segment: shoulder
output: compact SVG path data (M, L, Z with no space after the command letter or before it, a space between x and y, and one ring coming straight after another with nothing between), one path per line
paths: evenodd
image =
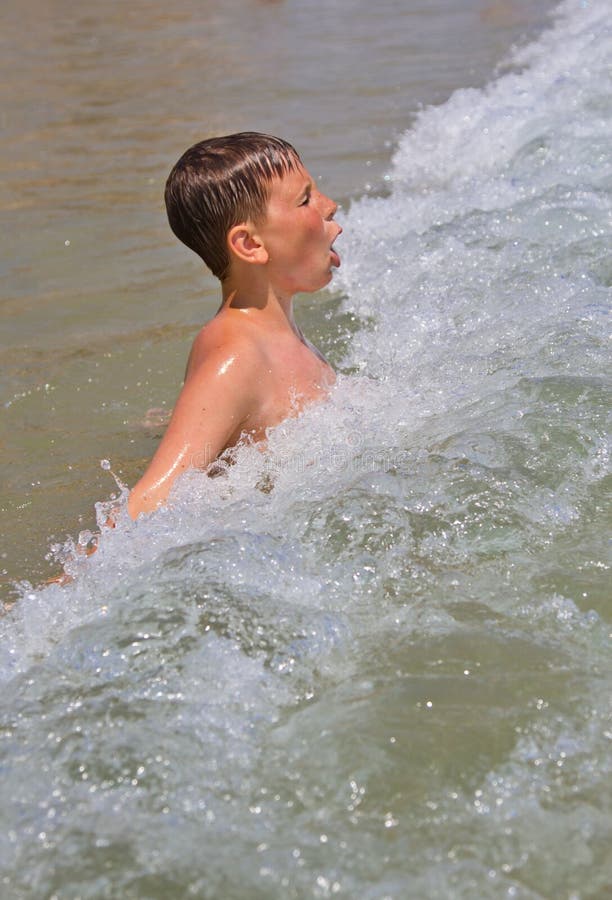
M237 383L250 383L266 361L257 337L246 323L240 328L231 325L217 317L203 327L194 340L189 357L185 377L185 382L193 380Z

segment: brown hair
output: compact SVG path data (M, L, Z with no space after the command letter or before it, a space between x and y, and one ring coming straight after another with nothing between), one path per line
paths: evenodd
M226 242L228 232L233 226L248 221L257 222L264 218L272 180L296 169L301 163L298 153L290 144L280 138L253 132L244 132L226 136L207 139L196 144L186 151L174 166L167 180L165 191L165 202L170 226L177 237L203 259L215 276L222 280L227 276L230 262Z

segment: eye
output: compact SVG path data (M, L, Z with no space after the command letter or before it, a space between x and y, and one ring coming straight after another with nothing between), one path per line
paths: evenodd
M302 206L308 205L310 201L311 197L310 192L305 195L305 196L302 200L299 205Z

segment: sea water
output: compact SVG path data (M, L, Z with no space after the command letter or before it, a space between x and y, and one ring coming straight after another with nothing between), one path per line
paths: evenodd
M178 484L172 505L135 524L122 515L115 530L104 529L98 552L88 560L67 545L59 553L75 581L66 588L22 586L20 599L2 621L1 897L12 898L377 898L603 898L612 892L612 754L609 539L609 310L611 282L610 2L562 3L555 25L513 59L513 68L481 90L459 90L443 106L424 110L402 138L386 178L387 196L361 198L343 214L342 265L318 340L341 372L330 399L272 431L266 452L247 446L216 479L192 472Z
M45 558L49 544L94 524L93 507L114 485L98 461L110 455L117 473L131 486L139 478L159 439L159 419L146 411L174 405L192 338L218 307L218 283L169 230L163 202L163 185L172 165L187 146L210 135L253 129L291 139L322 189L345 209L361 193L381 194L392 150L420 107L444 102L457 86L482 87L514 41L524 44L547 24L553 0L433 0L419 4L396 0L308 0L223 0L130 0L80 0L29 0L27 17L21 0L3 0L0 93L2 109L0 226L4 237L0 259L3 287L0 303L0 601L14 598L13 580L39 581L53 573ZM327 331L327 295L298 297L296 312L306 333Z

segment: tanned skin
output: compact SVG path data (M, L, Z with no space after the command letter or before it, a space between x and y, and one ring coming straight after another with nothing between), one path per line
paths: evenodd
M187 366L185 381L166 431L144 475L129 494L128 509L133 519L164 504L177 477L189 468L206 468L225 450L246 439L263 441L268 429L300 411L307 404L325 398L336 377L326 360L304 337L293 316L293 299L296 293L317 291L329 283L340 260L332 245L342 230L334 220L337 205L318 190L309 173L301 166L272 181L265 218L260 223L246 221L231 228L226 238L230 260L229 274L222 283L222 303L216 315L200 331L193 344Z

